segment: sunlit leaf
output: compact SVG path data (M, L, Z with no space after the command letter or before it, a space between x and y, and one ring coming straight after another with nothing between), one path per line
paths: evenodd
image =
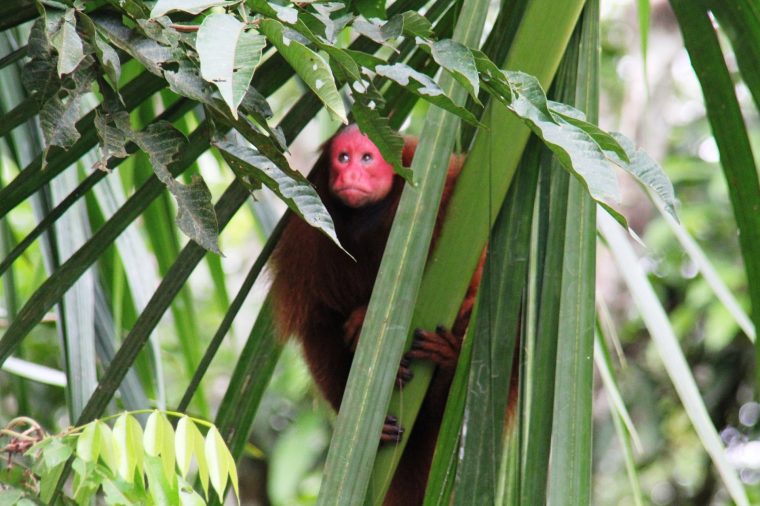
M168 477L174 476L175 460L175 435L172 426L163 414L155 410L149 417L146 424L144 435L144 446L146 454L157 457L160 456L162 464L164 468L163 472Z
M237 2L222 0L158 0L150 12L150 18L156 18L162 16L170 12L179 11L185 12L196 15L212 7L230 5Z
M199 54L201 74L204 79L215 84L232 112L233 117L237 118L237 110L249 86L254 70L258 64L266 41L264 37L252 31L246 31L246 26L229 14L211 14L205 18L197 34L196 47Z
M379 65L375 67L376 74L390 79L403 86L420 97L439 107L453 113L469 123L477 126L479 123L476 117L470 112L462 106L457 106L443 91L432 78L404 64L397 63L392 65Z
M98 427L96 422L88 424L77 439L76 452L77 456L86 462L97 461L100 451L100 445L101 441L98 432Z
M330 112L343 123L347 123L346 112L328 65L323 58L300 42L289 38L285 32L282 24L277 21L269 19L264 19L259 23L260 30L275 46L281 54L301 78L322 101Z
M175 434L175 445L177 462L181 476L186 479L192 457L195 456L198 467L198 477L205 495L208 497L208 488L209 482L208 465L205 455L204 438L193 421L188 416L183 416L178 422Z
M460 84L462 84L474 100L478 101L479 85L479 77L474 58L472 52L465 46L450 39L445 39L433 43L431 49L434 60L442 67L451 73Z
M130 414L124 413L118 417L114 425L113 432L114 445L116 457L118 464L118 475L124 480L129 483L133 483L135 475L135 470L142 474L143 464L143 431L136 419Z
M208 432L205 439L205 455L208 463L209 477L212 485L221 499L223 499L228 477L230 462L234 462L219 432L215 427L211 427Z
M253 183L264 184L280 197L294 212L308 223L322 232L333 241L336 245L340 246L334 227L332 219L320 199L316 191L305 177L296 171L285 172L276 164L261 154L256 150L231 141L221 141L215 144L227 162L240 178L249 185L250 190L254 188Z
M64 16L62 17L60 27L57 32L51 34L50 39L58 54L58 58L57 69L59 76L73 72L84 58L84 49L82 41L77 33L76 26L76 22L75 9L71 8L66 10Z

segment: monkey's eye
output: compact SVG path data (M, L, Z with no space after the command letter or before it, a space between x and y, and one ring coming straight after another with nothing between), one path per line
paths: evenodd
M362 161L365 162L369 162L373 160L372 154L368 153L366 153L362 155Z
M338 160L340 163L344 163L348 162L349 158L349 157L348 153L344 152L341 152L338 156Z

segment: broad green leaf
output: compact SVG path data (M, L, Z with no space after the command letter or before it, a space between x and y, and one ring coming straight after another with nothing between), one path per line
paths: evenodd
M213 83L218 87L222 97L229 107L234 118L237 118L237 110L250 84L253 73L261 58L261 53L267 41L264 37L252 31L246 31L246 26L231 15L223 14L211 14L205 18L198 31L196 45L200 60L201 75L205 80Z
M331 114L344 123L348 123L343 102L338 92L327 62L319 55L300 42L289 38L285 32L283 24L271 19L262 19L259 26L260 30L275 46L284 58L309 87L323 102Z
M322 232L333 241L336 245L340 246L332 219L320 199L316 191L305 177L296 171L285 172L273 162L261 154L256 150L231 141L222 141L215 144L225 160L241 179L250 189L254 188L253 182L265 184L287 204L289 208L309 224Z
M56 491L57 484L66 466L65 460L64 461L51 468L46 469L40 474L39 497L44 504L50 504Z
M413 11L407 11L397 16L401 16L403 22L403 26L402 30L404 35L411 37L431 38L434 36L431 22L428 19L417 12Z
M439 65L452 74L457 81L462 84L473 99L478 103L479 83L479 77L474 58L472 52L465 46L450 39L443 39L432 44L431 49L432 55L434 59Z
M50 39L58 54L58 58L57 69L59 76L73 72L84 58L84 50L82 41L77 32L76 27L76 12L74 8L67 9L61 21L60 27L57 32L50 35Z
M184 478L187 477L193 455L194 444L195 440L195 432L199 432L193 421L188 416L183 416L178 422L176 427L175 436L176 459L180 475Z
M147 421L144 434L144 446L146 454L157 457L160 456L164 471L165 476L170 477L174 475L175 461L175 435L172 426L163 414L157 411L153 411Z
M505 71L515 93L514 99L507 107L516 114L545 142L565 168L582 180L592 197L600 203L618 203L621 197L615 174L608 164L606 155L592 137L580 129L566 122L558 123L549 110L546 97L536 78L520 72Z
M502 70L483 53L480 51L472 50L477 70L480 74L481 84L488 92L503 103L506 104L512 103L513 95L510 84Z
M378 75L385 77L394 81L420 97L433 104L456 115L462 119L475 126L480 125L477 119L473 114L463 107L455 104L452 100L438 85L432 78L418 71L407 65L401 63L397 63L392 65L378 65L374 68Z
M611 159L617 163L622 163L626 164L630 162L627 152L621 145L614 134L609 134L594 124L586 120L585 114L571 106L550 100L548 102L550 112L558 122L565 121L579 128L589 135Z
M115 423L113 431L114 448L118 465L118 475L124 480L129 483L133 483L136 469L141 474L143 469L143 431L136 419L128 413L124 413L118 417Z
M72 469L75 473L72 483L74 501L78 504L89 504L100 486L103 475L95 472L96 466L95 462L86 462L78 458L74 458L72 465Z
M87 425L77 439L76 455L84 461L87 462L97 461L100 451L100 445L101 441L96 421Z
M217 492L219 498L223 500L229 472L230 462L234 462L227 448L221 435L213 425L209 430L205 438L204 453L207 461L210 481L213 487Z
M185 12L196 15L212 7L231 5L238 2L223 0L158 0L150 12L150 18L156 18L162 16L170 12L179 11Z
M236 497L237 497L239 501L239 480L237 472L235 459L229 451L226 452L227 466L230 482Z

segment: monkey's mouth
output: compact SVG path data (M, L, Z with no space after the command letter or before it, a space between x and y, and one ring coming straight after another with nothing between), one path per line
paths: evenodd
M354 186L348 186L334 189L334 193L346 204L353 207L361 205L372 193L363 188Z

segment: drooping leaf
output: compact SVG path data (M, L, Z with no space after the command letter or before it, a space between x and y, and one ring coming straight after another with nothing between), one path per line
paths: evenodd
M208 497L208 487L209 481L208 466L204 451L204 440L202 435L193 421L188 416L183 416L177 424L175 435L176 458L180 473L183 478L187 477L192 457L195 456L198 467L198 477L205 495Z
M211 14L205 18L197 34L196 47L200 60L201 74L205 80L215 84L232 112L233 117L237 118L237 110L250 84L253 73L260 60L262 51L266 43L266 39L258 33L245 30L246 26L229 14Z
M205 440L205 454L208 464L210 482L221 499L223 499L225 489L229 473L230 461L234 463L221 435L216 427L212 426L207 433Z
M322 101L330 113L345 124L347 120L343 102L338 92L331 72L328 65L321 56L299 42L288 37L285 32L285 27L277 21L270 19L264 19L259 23L260 30L275 46L280 53L302 79Z
M551 114L548 107L547 99L536 78L520 72L507 71L506 73L515 95L508 107L530 127L545 142L565 168L569 170L582 180L595 200L602 203L612 202L616 203L620 201L620 193L615 175L608 163L606 155L599 146L588 134L566 122L558 123Z
M463 107L456 105L443 91L432 78L418 71L407 65L401 63L397 63L392 65L379 65L374 68L378 75L389 78L429 102L458 116L462 119L476 126L480 124L477 119L473 114Z
M100 457L114 474L116 474L118 469L118 463L114 446L114 440L111 428L105 423L99 420L95 422L97 429L97 434L100 440Z
M144 435L144 446L146 454L153 456L160 457L162 463L165 476L170 477L174 476L175 460L175 434L171 424L162 413L154 411L147 419Z
M554 117L565 121L579 128L588 134L611 159L617 163L629 163L628 154L615 137L615 136L604 131L596 125L587 121L585 115L577 109L566 104L548 100L549 109Z
M128 413L124 413L118 417L113 430L114 447L118 464L118 475L124 480L129 483L133 483L136 469L141 475L143 466L143 452L142 447L143 433L142 429L136 419Z
M452 74L453 77L462 85L463 85L473 99L478 103L479 83L479 78L478 73L472 52L465 46L450 39L443 39L432 44L431 49L433 58L439 65Z
M185 12L196 15L199 14L212 7L230 5L237 2L224 0L158 0L150 12L150 18L156 18L162 16L170 12L179 11Z
M61 22L60 26L57 32L51 34L50 39L58 54L57 72L60 76L73 72L85 57L83 43L76 30L76 13L75 9L71 8L66 10Z
M512 92L511 87L502 70L483 53L477 50L472 50L477 70L481 76L481 84L489 93L502 102L507 104L512 101Z
M296 171L285 172L276 164L261 154L256 150L231 141L221 141L215 144L227 162L240 178L250 186L252 180L260 184L264 184L280 197L290 208L294 212L308 223L322 232L340 247L332 219L320 199L316 191L305 177Z
M79 458L86 462L90 462L97 461L100 451L100 439L96 422L92 422L87 425L77 439L76 454Z

